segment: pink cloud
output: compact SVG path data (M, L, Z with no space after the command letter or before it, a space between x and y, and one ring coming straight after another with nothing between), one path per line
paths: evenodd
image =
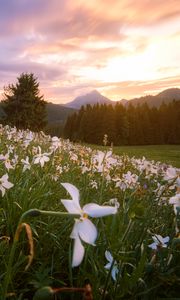
M180 9L179 0L164 1L160 0L153 1L149 0L93 0L89 1L75 0L34 0L28 1L7 0L0 3L0 17L1 21L0 32L1 51L0 64L0 74L1 78L0 89L9 83L14 82L21 72L34 72L40 81L46 98L55 98L65 102L70 100L79 95L92 89L97 88L111 98L124 97L130 98L135 96L144 94L148 91L152 91L178 85L179 77L170 77L175 67L168 65L165 60L163 66L157 66L157 70L164 75L158 79L146 82L144 81L109 83L97 82L96 77L96 70L105 68L110 60L117 57L123 58L129 55L141 54L147 48L157 42L153 38L153 34L160 24L176 20L180 15ZM78 70L81 70L85 65L94 68L94 80L86 79L78 75ZM128 28L138 29L143 27L143 34L138 36L128 33ZM150 27L152 32L148 35L145 34ZM176 33L172 32L178 40L178 27ZM179 63L178 54L173 54L177 56L177 69ZM57 61L52 59L53 55L57 56Z

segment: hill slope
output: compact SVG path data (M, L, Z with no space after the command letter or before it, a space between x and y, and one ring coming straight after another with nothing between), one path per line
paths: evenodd
M66 107L64 105L49 103L47 105L47 111L48 123L64 123L66 120L69 114L71 114L76 111L76 110L72 108Z
M156 106L154 107L159 107L162 103L163 102L167 104L174 100L180 100L180 89L176 88L170 88L172 89L167 89L154 96L150 95L149 95L142 97L132 99L125 103L125 105L127 105L131 103L132 105L136 105L146 103L151 107Z
M66 107L64 105L51 103L47 103L47 115L48 123L64 123L66 120L69 114L71 114L76 111L75 109ZM3 106L1 102L0 105L0 119L2 119L5 114L3 110Z

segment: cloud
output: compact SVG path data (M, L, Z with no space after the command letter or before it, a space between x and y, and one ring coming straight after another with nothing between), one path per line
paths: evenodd
M161 78L157 80L141 81L127 81L115 83L107 83L105 87L100 88L100 91L106 96L112 99L113 100L128 99L134 99L132 98L139 97L149 95L153 95L157 94L162 91L169 88L174 87L180 88L180 76L177 76L173 77L167 77ZM113 99L110 95L114 95Z
M1 22L0 31L1 54L0 59L0 90L6 85L15 81L21 72L33 72L38 77L46 98L54 98L58 101L69 101L80 94L96 88L105 93L111 98L125 97L129 97L150 91L156 90L164 87L177 84L175 77L179 71L179 27L177 26L180 15L179 0L166 1L162 0L153 1L149 0L93 0L89 1L79 0L7 0L0 2L0 18ZM127 80L133 76L134 81ZM141 74L142 80L137 80ZM115 82L106 82L112 81L113 77ZM167 81L161 78L168 78ZM104 74L106 78L102 79Z

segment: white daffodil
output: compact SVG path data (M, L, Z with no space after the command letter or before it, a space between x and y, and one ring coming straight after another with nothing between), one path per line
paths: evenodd
M27 155L25 160L23 159L21 159L21 161L23 165L23 172L27 171L25 170L30 170L31 166L30 161L29 163L29 158Z
M154 235L156 236L152 236L152 238L154 241L155 242L147 246L154 250L157 250L157 248L166 248L167 246L168 241L169 243L169 236L168 236L164 238L160 235Z
M105 256L108 261L108 262L105 266L104 265L105 269L110 270L111 268L111 275L114 281L116 281L117 278L116 278L119 272L118 266L116 261L113 258L110 252L106 250L105 252ZM113 267L112 265L113 263Z
M50 150L54 152L55 151L59 148L60 148L61 144L61 143L60 139L56 136L53 136L51 139L51 143Z
M174 205L174 211L176 215L177 213L177 207L179 207L180 209L180 193L176 194L173 198L172 196L169 200L169 203Z
M2 193L2 196L4 196L6 189L9 189L13 187L15 185L13 184L12 183L8 181L8 174L3 175L0 179L0 189Z
M5 166L8 171L11 169L13 169L13 167L9 158L9 154L8 153L4 155L1 154L0 157L0 161L3 161Z
M92 161L94 165L94 166L97 170L97 171L101 173L101 171L102 173L105 165L109 168L112 166L110 165L115 165L117 163L117 159L113 158L112 155L112 151L104 152L98 150L96 155L94 155L93 159L92 157Z
M38 148L39 153L34 156L34 164L40 164L42 168L43 166L44 168L44 163L49 161L50 160L48 156L51 154L49 153L41 153L41 148L39 145Z
M74 241L73 255L72 262L72 267L78 266L82 262L84 255L85 250L83 244L82 246L81 240L89 244L94 245L97 237L97 229L95 225L88 219L88 216L93 217L101 217L117 213L117 208L110 206L101 206L94 203L90 203L85 205L81 209L79 202L80 200L79 191L74 185L67 183L61 183L62 185L72 197L72 200L62 199L61 201L65 207L67 211L71 214L77 214L81 217L79 219L75 219L75 223L72 232L70 236Z
M24 132L25 136L24 137L23 144L25 147L26 149L33 140L34 138L34 133L30 131L26 130L28 131Z
M166 180L170 182L170 183L174 181L175 181L175 185L179 187L180 187L180 170L176 168L170 167L169 167L166 171L164 178Z

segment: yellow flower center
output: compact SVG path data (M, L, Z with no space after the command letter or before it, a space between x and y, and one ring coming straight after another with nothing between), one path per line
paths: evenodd
M82 217L87 219L88 217L89 216L85 213L83 213Z

